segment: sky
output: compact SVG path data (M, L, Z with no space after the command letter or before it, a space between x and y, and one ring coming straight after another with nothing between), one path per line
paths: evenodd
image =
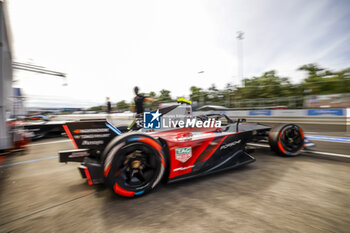
M289 77L293 83L300 82L306 74L296 69L302 65L314 62L333 71L350 67L350 0L292 0L288 1L272 0L244 0L240 1L218 0L157 0L102 1L76 0L7 0L9 18L12 35L13 60L38 65L67 74L67 86L63 86L64 81L59 78L15 70L14 76L16 83L28 97L29 106L43 105L54 106L85 107L105 102L107 95L113 103L122 100L131 101L133 97L133 86L139 86L141 91L146 93L153 91L158 93L162 89L170 90L172 97L188 96L190 87L195 86L207 88L213 83L220 89L225 87L227 83L240 84L238 73L238 50L237 31L244 31L243 48L243 77L257 76L273 69L280 75Z

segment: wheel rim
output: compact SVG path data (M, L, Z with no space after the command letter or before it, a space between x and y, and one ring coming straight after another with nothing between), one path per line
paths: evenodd
M117 178L117 182L123 187L129 190L140 190L144 188L153 181L159 171L159 163L154 155L154 151L150 148L140 143L132 144L127 146L122 149L122 154L120 154L121 162L115 174Z
M303 144L303 135L299 128L295 126L289 126L291 127L287 127L281 132L280 141L284 149L288 152L294 153L299 151L302 148Z

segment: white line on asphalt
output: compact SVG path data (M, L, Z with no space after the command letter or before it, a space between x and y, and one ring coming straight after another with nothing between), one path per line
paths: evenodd
M349 145L349 142L343 141L332 141L320 139L318 139L312 138L306 137L312 141L319 141L333 143L348 143Z
M67 140L52 141L50 142L36 143L29 144L28 146L36 146L48 144L61 143L71 141L70 139L65 139Z
M303 152L310 153L324 155L333 156L345 158L350 158L350 155L340 154L326 152L314 151L308 150Z
M315 135L307 135L306 133L305 137L308 139L315 141L324 141L329 142L346 143L350 143L350 138L348 137L341 137L331 136Z
M0 164L0 168L4 167L8 167L17 165L29 163L45 160L53 159L58 158L57 154L56 156L50 156L42 158L30 160L17 162L5 164Z
M345 158L350 158L350 155L341 154L326 152L316 151L308 150L304 150L301 152L306 153L310 153L324 155L340 157ZM251 143L247 143L247 145L255 146L259 147L263 147L266 148L271 146L265 144Z

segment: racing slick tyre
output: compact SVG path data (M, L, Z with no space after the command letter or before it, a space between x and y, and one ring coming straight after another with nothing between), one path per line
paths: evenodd
M109 143L104 151L102 156L105 181L108 186L112 189L114 193L122 196L129 197L146 194L158 185L162 178L166 169L167 164L162 147L157 140L146 134L134 132L131 132L115 138Z
M304 146L304 134L302 129L298 126L294 124L279 124L271 129L269 133L269 142L271 149L281 156L288 157L292 156L296 156L300 153Z

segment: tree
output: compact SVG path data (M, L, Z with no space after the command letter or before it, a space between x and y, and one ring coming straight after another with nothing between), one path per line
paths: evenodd
M323 92L322 90L324 89L323 84L323 79L325 75L324 69L320 67L316 64L308 64L300 67L298 70L307 72L307 78L305 78L301 84L301 88L303 89L305 94L319 94Z
M194 86L191 86L190 89L190 97L191 101L197 101L197 102L201 101L201 95L202 89Z
M229 83L227 83L224 90L222 92L223 98L225 102L225 106L228 107L235 107L230 103L234 102L236 96L236 98L238 97L239 99L239 95L237 95L237 89L233 84Z
M149 93L149 97L152 98L156 98L156 93L152 91Z
M337 77L339 81L338 86L337 93L350 93L350 68L347 68L337 73Z
M207 99L212 102L219 102L220 97L220 93L218 89L216 88L215 84L212 84L208 89L208 97Z
M200 102L204 104L205 104L208 99L209 99L208 96L209 95L208 91L202 90L204 89L197 87L193 86L190 88L191 94L190 92L190 97L191 101Z
M285 77L281 77L277 76L275 70L270 70L272 71L265 72L262 76L258 77L254 77L251 79L243 79L244 86L240 89L241 95L242 93L242 98L246 99L261 98L269 98L278 97L289 96L293 94L293 87L289 81L289 79Z
M105 106L101 106L103 105L99 106L94 106L89 108L88 111L102 111Z
M129 108L129 104L127 104L125 100L123 100L116 103L117 110L125 110Z
M309 64L301 67L297 70L306 71L308 76L304 79L300 86L304 90L304 94L315 94L313 95L328 94L343 93L350 92L349 73L350 68L337 72L333 72L329 70L320 67L316 64Z
M168 101L172 101L170 94L170 91L168 90L162 89L160 92L160 94L158 98L159 101L164 102Z
M145 101L144 103L144 107L149 110L152 110L157 109L158 105L157 102L149 102ZM157 99L156 93L152 91L147 95L144 96L149 97L153 99Z
M190 97L191 101L200 101L200 94L202 89L194 86L191 86L190 89Z
M304 71L308 72L308 77L310 78L314 77L318 77L321 76L320 73L322 71L324 71L324 69L320 67L316 64L306 64L308 65L304 65L298 68L299 69L297 70Z

